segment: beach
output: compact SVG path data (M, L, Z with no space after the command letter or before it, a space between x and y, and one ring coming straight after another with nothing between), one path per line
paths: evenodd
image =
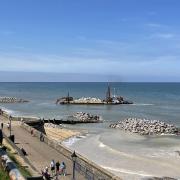
M132 134L127 133L120 131L120 132L115 130L115 132L102 132L97 134L93 133L86 138L79 140L69 146L70 148L74 149L79 152L84 156L92 160L106 169L119 176L127 180L142 179L146 177L171 177L179 179L180 175L179 166L180 168L180 156L176 151L180 148L179 137L162 137L150 138ZM91 147L87 145L91 144ZM114 138L114 140L110 139Z
M82 133L74 130L72 130L61 127L60 126L49 123L48 123L44 125L45 132L47 136L48 137L55 140L59 142L61 142L68 139L74 137L82 135L80 134Z

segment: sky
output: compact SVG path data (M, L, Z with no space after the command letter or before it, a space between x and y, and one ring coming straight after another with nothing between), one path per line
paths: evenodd
M0 81L99 81L162 82L180 82L180 13L179 9L180 5L180 0L0 0Z

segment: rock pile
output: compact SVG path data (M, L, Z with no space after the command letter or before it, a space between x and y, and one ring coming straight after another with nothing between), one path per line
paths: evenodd
M142 119L132 118L128 118L115 124L111 124L110 127L113 128L117 128L134 133L137 133L141 135L154 135L168 134L172 134L176 135L180 133L179 132L178 128L171 124L166 123L158 120L150 120Z
M28 101L23 99L19 99L15 97L0 97L0 103L21 103L28 102Z
M84 104L82 103L86 104L91 103L91 104L95 103L93 104L98 103L102 103L102 100L98 98L87 97L84 97L74 100L74 103L80 103Z
M77 112L77 113L73 115L73 119L74 117L77 121L86 122L99 122L100 121L100 117L97 115L93 115L89 113L81 112Z

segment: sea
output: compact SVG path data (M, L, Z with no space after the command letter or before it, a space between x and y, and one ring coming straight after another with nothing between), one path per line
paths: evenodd
M16 97L31 101L29 103L15 104L0 104L1 108L7 111L12 115L19 115L43 118L48 119L59 119L64 118L77 112L86 112L101 116L103 120L103 123L89 124L65 125L69 128L82 130L88 132L82 136L67 139L63 144L69 148L84 156L108 170L116 175L128 180L144 179L150 177L161 177L165 176L180 179L180 157L177 151L180 151L180 136L142 136L135 134L128 133L118 129L113 129L109 128L110 124L130 117L164 121L180 127L180 83L133 83L115 82L109 83L112 91L112 95L117 95L122 96L126 99L135 102L131 105L55 105L56 99L67 95L68 93L75 98L86 97L95 97L105 99L108 83L102 82L83 83L77 82L67 83L63 82L45 83L37 82L39 83L0 83L0 96Z

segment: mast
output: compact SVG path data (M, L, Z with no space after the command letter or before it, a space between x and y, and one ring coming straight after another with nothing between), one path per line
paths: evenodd
M67 98L68 104L70 103L69 92L68 90L68 94Z
M108 87L106 95L106 101L107 103L111 102L111 92L110 85L108 83Z

